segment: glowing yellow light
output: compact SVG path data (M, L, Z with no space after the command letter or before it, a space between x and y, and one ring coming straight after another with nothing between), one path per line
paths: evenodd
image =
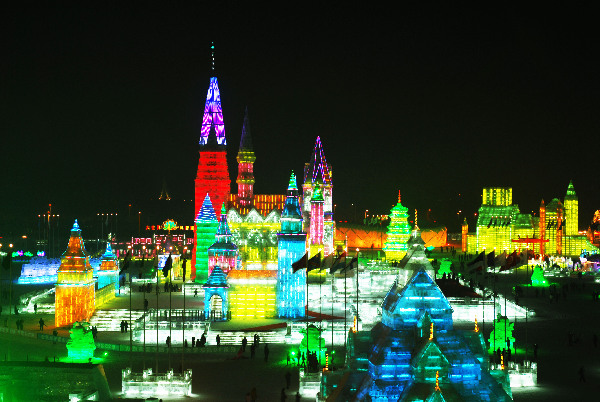
M434 323L432 322L430 325L430 331L429 340L433 340Z

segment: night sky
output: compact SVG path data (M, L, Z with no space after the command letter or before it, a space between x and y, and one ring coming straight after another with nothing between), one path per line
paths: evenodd
M395 10L369 4L368 8L296 4L304 8L263 8L224 2L218 6L197 3L194 8L168 1L159 7L136 2L94 3L60 6L47 2L42 5L13 5L0 12L3 40L1 63L1 159L0 235L16 235L37 225L37 215L46 211L48 202L67 221L104 212L125 211L129 204L142 211L147 200L158 198L164 180L173 199L192 199L198 159L198 142L203 109L210 76L210 43L216 42L216 67L225 121L233 192L237 173L236 158L245 106L249 109L255 156L255 194L284 193L291 169L301 178L303 165L311 156L316 136L321 136L328 162L333 166L334 198L341 219L350 215L350 203L356 204L356 214L389 212L400 188L404 205L420 214L431 208L431 215L455 233L466 213L471 219L481 204L481 189L486 186L510 186L522 212L537 211L541 199L563 198L571 178L580 200L580 228L586 227L594 211L600 208L598 170L599 96L598 34L596 14L589 8L525 10L521 8L458 8L433 4L410 8L399 2Z

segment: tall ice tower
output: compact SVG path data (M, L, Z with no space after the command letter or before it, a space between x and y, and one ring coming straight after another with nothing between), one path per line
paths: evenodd
M277 285L277 312L279 317L296 318L305 316L306 292L306 270L302 269L294 274L292 264L302 258L306 251L306 234L302 229L302 216L298 196L298 190L294 173L292 173L289 182L286 201L281 216L281 231L278 235L278 262Z
M222 111L219 87L217 79L214 75L214 43L211 47L212 51L212 66L213 76L210 80L204 111L199 142L199 160L197 174L195 181L195 201L194 218L198 217L207 194L209 195L213 210L219 218L222 204L228 201L230 190L230 180L226 156L226 144L225 129ZM194 246L195 250L192 254L192 270L194 270L198 262L196 260L198 253L202 253L207 250L198 250L198 239L195 230ZM195 273L191 272L193 278ZM208 276L202 279L206 280Z
M254 195L253 188L255 181L253 169L253 165L256 159L253 149L247 108L246 108L243 122L243 126L239 149L237 156L238 168L238 175L236 181L238 188L238 204L243 207L248 207L252 205Z
M335 224L333 218L332 187L332 171L331 166L327 163L321 142L320 137L317 137L313 153L312 161L305 164L304 172L303 199L302 211L304 223L304 227L310 238L312 238L310 231L313 226L312 222L311 211L312 206L311 201L316 187L319 187L323 201L322 207L323 217L323 235L324 255L330 255L334 250L333 246L334 242Z
M564 247L563 252L567 255L578 255L582 251L577 249L577 243L574 237L578 235L578 199L572 181L570 181L568 187L564 200L564 210L566 222L564 226Z

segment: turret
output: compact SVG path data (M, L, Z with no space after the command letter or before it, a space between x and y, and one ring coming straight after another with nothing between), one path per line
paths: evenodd
M252 205L254 193L253 192L253 188L255 181L253 170L253 165L256 159L253 148L247 107L245 112L239 149L237 156L238 168L238 175L236 181L238 188L238 192L237 196L239 205L245 207Z
M277 313L279 317L296 318L305 316L306 270L302 269L294 273L291 265L302 258L306 252L306 234L302 229L302 216L298 196L298 189L293 171L289 181L286 200L281 217L281 231L278 235L278 261L277 284Z

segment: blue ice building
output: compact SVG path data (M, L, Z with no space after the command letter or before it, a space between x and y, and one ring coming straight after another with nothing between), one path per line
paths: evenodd
M512 397L507 370L491 370L483 336L476 326L471 330L457 330L453 328L452 309L449 302L429 274L430 264L428 260L418 259L419 268L414 260L410 262L415 270L404 288L395 281L382 303L382 320L369 331L349 332L347 354L344 369L323 374L319 400L336 401L361 401L365 400L377 402L406 401L511 401ZM412 247L417 251L414 255L420 255L419 250L423 245L414 241Z

